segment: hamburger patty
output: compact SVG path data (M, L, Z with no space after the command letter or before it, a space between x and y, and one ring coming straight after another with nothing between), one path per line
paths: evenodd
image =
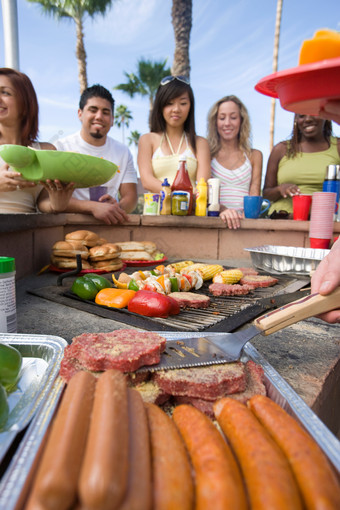
M168 295L175 299L179 304L180 308L184 308L188 307L193 308L207 308L210 303L210 297L202 294L198 294L190 292L173 292Z
M72 339L72 344L66 347L64 353L64 357L61 363L60 375L65 378L73 365L75 365L74 361L70 364L69 360L76 360L81 365L83 369L97 372L113 368L117 369L123 372L129 372L134 371L145 365L151 365L159 363L161 353L165 348L166 340L156 333L148 332L141 332L128 329L122 329L111 332L94 334L92 333L85 333Z
M253 285L228 284L218 283L213 283L209 285L209 291L212 295L217 297L220 296L231 296L246 295L255 288Z
M254 288L263 287L267 287L275 285L278 281L279 280L275 278L267 275L246 275L239 281L243 285L248 285L253 287Z

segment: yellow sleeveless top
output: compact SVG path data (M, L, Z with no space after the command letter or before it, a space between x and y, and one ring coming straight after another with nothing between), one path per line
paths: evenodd
M160 145L154 153L152 157L152 166L155 177L163 182L166 177L171 185L175 178L178 169L180 156L186 155L188 173L193 187L194 189L196 184L197 163L197 159L188 145L186 133L185 135L184 131L176 154L173 149L170 141L166 133L165 133L172 155L164 155L161 148L164 138L164 132L161 138ZM184 138L186 143L186 148L183 153L179 153Z

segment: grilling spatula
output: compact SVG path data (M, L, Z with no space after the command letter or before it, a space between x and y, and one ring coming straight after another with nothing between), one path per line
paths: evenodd
M258 334L268 335L305 319L340 307L340 286L334 292L326 296L318 294L311 294L263 315L256 319L251 327L233 333L202 335L202 337L188 338L184 340L173 340L167 342L166 347L159 364L147 367L142 367L137 371L153 371L200 366L237 361L241 355L244 345Z

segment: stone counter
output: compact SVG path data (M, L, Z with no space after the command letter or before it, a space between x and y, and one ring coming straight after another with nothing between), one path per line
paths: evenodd
M129 215L129 222L121 225L108 226L96 220L91 215L69 214L15 214L11 215L0 215L0 256L13 256L16 260L17 278L36 273L49 263L51 248L55 242L64 238L65 234L74 230L83 229L93 230L111 242L134 240L138 241L145 240L156 242L158 248L170 258L181 258L185 259L198 258L209 260L238 259L244 258L250 260L250 255L243 249L266 244L303 247L309 247L309 221L259 219L255 220L247 219L241 220L241 229L231 231L219 218L207 217L149 216ZM340 223L334 222L334 236L340 235Z

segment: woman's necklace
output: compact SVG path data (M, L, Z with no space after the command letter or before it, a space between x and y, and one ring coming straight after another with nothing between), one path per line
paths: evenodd
M176 152L174 151L171 143L167 133L165 131L165 136L170 148L172 155L178 155L183 142L185 135L185 133L184 130L181 138L180 141L178 148Z

